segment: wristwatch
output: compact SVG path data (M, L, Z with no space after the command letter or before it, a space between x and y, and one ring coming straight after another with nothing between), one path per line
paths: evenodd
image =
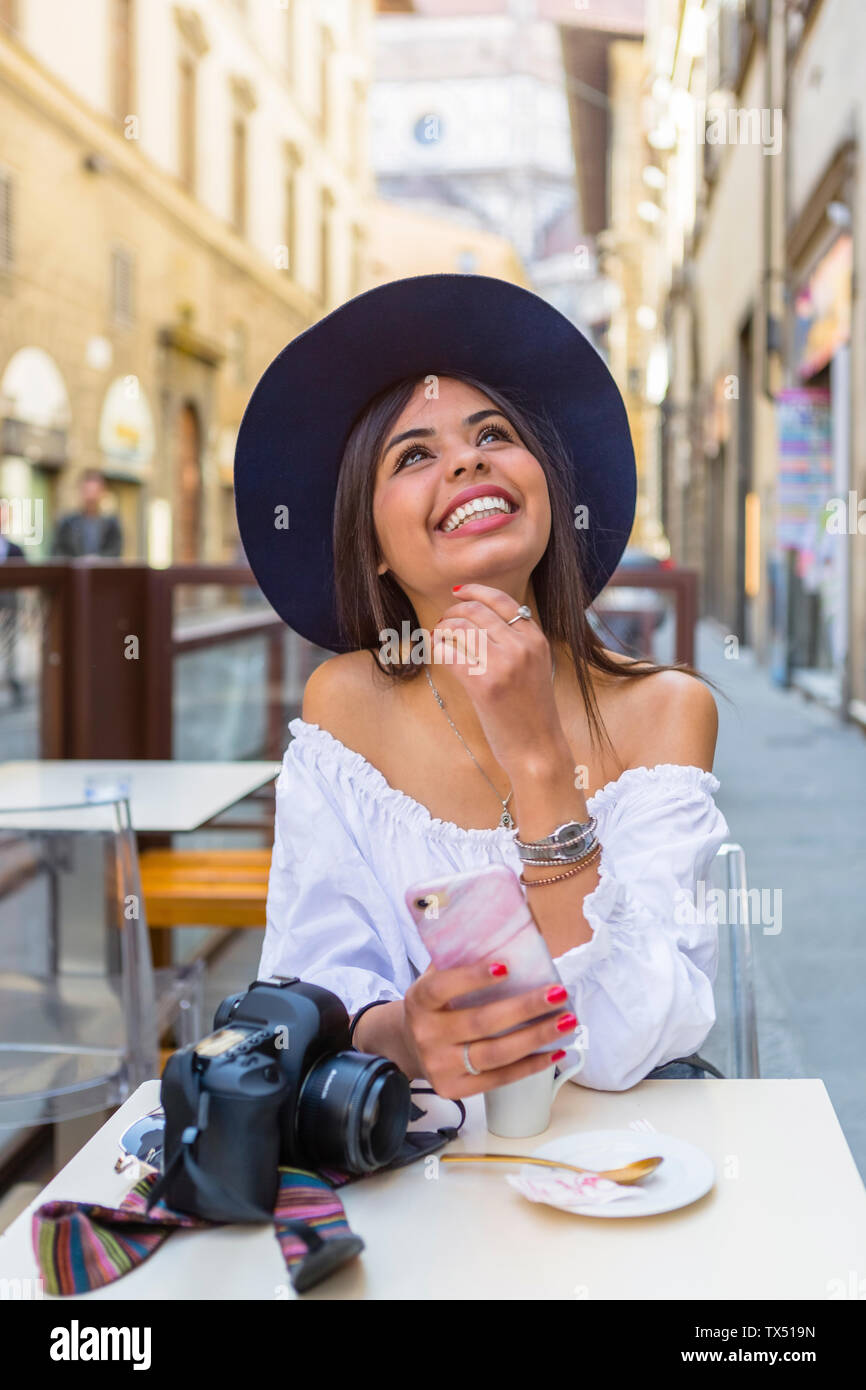
M571 862L581 857L592 847L597 821L595 817L586 822L568 822L559 826L549 835L533 842L521 842L515 833L514 840L520 859L528 863L558 863Z

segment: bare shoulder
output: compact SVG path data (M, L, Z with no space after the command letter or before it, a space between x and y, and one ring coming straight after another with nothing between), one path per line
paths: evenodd
M682 670L662 670L643 677L622 682L627 688L622 696L627 707L629 733L628 766L653 766L663 763L697 766L707 771L712 771L718 728L718 712L713 692L702 680Z
M302 717L307 722L316 724L353 748L381 710L385 694L381 676L377 674L368 651L354 651L333 656L321 663L308 678L304 691Z

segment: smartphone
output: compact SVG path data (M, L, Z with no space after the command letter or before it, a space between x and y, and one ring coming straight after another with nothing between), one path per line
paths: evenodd
M543 937L536 924L516 874L506 865L494 865L410 887L405 894L406 905L437 970L473 963L503 961L508 967L508 975L490 986L462 995L451 1002L451 1008L463 1008L517 995L561 979ZM563 1044L556 1040L538 1051L554 1051ZM494 1037L517 1030L511 1027ZM535 1018L515 1027L524 1027ZM567 1008L565 1000L559 1009Z

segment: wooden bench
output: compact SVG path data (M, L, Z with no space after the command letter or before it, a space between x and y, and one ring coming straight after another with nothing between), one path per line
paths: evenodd
M141 881L148 927L169 928L188 926L243 927L262 929L267 924L265 912L271 849L230 849L196 850L153 849L143 851L140 856Z

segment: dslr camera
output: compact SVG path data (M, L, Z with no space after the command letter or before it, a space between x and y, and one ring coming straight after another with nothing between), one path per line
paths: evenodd
M172 1209L220 1222L272 1220L281 1165L311 1170L333 1169L361 1175L391 1164L405 1143L411 1105L409 1081L392 1060L355 1051L349 1041L349 1017L341 1000L327 989L294 978L275 981L254 981L246 992L225 998L216 1010L213 1033L169 1057L162 1079L161 1100L165 1116L163 1178L151 1195L151 1203L160 1195Z

